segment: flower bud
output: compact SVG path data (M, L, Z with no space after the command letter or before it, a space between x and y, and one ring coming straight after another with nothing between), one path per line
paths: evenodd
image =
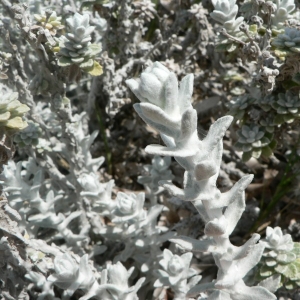
M132 79L126 81L127 84L136 96L143 102L149 102L164 109L165 101L164 97L165 89L165 84L171 73L170 71L161 64L156 61L152 66L148 67L141 75L140 79L136 80Z
M135 211L136 207L136 201L133 197L133 195L128 195L124 193L119 192L117 196L117 207L121 213L122 213L125 215L131 214Z
M180 274L183 270L184 268L182 259L177 255L174 255L170 260L168 263L168 270L172 275L176 275Z

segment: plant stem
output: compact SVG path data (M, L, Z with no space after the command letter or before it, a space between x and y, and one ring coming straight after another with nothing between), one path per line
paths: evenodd
M99 107L97 102L95 102L96 114L97 120L99 124L100 132L102 138L104 142L105 150L106 161L107 165L108 172L111 176L112 174L112 154L110 150L110 148L108 144L107 137L104 124L103 123L102 114Z

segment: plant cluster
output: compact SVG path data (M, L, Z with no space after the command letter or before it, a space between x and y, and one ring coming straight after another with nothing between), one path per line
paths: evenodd
M297 127L299 98L299 85L297 80L298 68L292 63L298 60L297 39L300 34L296 24L297 16L295 1L279 1L275 3L271 1L258 3L254 1L248 1L240 8L241 16L237 18L238 6L234 1L226 1L213 2L215 10L211 13L211 17L223 26L219 37L216 41L216 50L225 51L233 57L233 54L240 56L244 64L254 75L247 89L239 92L238 96L233 98L229 105L229 113L235 117L240 128L237 140L237 149L243 151L243 158L246 162L252 157L257 158L262 157L270 157L275 149L279 136L287 126L293 128ZM245 139L252 130L248 128L258 130L264 134L262 137L255 136L253 141L245 145ZM259 140L264 137L264 141Z
M260 242L265 244L265 250L263 254L263 258L260 262L258 267L258 271L257 278L260 279L272 276L276 274L280 274L281 284L287 289L295 289L299 284L299 259L300 251L299 253L300 244L292 241L292 238L290 234L283 234L280 227L270 228L272 227L267 227L266 234L266 238Z
M276 1L246 1L241 5L234 0L214 0L206 3L197 1L103 0L82 1L76 0L38 1L0 0L0 180L1 188L0 211L0 299L45 299L158 300L275 299L287 293L296 298L300 279L299 244L278 226L298 228L299 224L293 212L297 196L299 156L299 133L297 129L300 115L299 88L299 12L293 0ZM264 221L277 227L267 227L265 238L259 239Z

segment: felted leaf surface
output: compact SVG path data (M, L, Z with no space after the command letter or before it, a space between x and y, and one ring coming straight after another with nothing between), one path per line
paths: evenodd
M212 282L208 282L210 283L205 283L197 285L190 289L187 294L188 297L194 297L205 291L214 289L214 283Z
M197 149L195 148L182 148L184 149L176 148L170 148L158 145L148 145L145 149L146 153L163 156L168 156L183 157L190 156L194 155L197 151Z
M26 128L28 126L27 122L23 121L24 120L20 117L16 117L12 119L11 119L6 122L6 127L8 127L14 129L21 129L19 130Z
M178 97L178 82L175 74L171 72L168 78L165 83L165 102L164 109L167 114L173 114L176 109Z
M231 298L229 293L226 293L222 291L215 291L206 299L209 300L232 300L232 298Z
M294 242L294 247L292 251L295 255L296 253L296 256L300 256L300 243L296 242Z
M8 120L11 114L9 114L11 113L7 111L7 112L0 114L0 122Z
M183 248L189 251L200 252L207 252L205 251L213 252L217 252L217 246L214 240L201 240L201 241L184 236L178 236L178 237L170 239L170 242L176 243L177 244Z
M261 281L258 285L263 287L265 288L272 293L275 293L280 286L281 276L280 274L276 274L274 275L269 277Z
M93 59L89 59L85 61L84 61L81 63L80 63L79 67L85 70L95 69L94 68L94 63Z
M187 110L187 109L191 107L191 102L193 91L193 85L194 75L192 74L188 74L181 80L180 85L178 96L178 99L180 107L180 111L183 112Z
M103 69L101 65L98 62L94 61L94 64L92 70L88 71L89 74L93 76L99 76L103 73Z
M216 208L218 207L220 208L226 206L239 199L239 197L243 197L243 193L247 187L253 179L254 175L248 175L244 176L237 182L234 185L229 191L221 194L221 198L217 201L215 201L216 203L214 207Z
M299 274L298 276L299 270L297 269L297 265L296 265L293 263L289 264L287 266L282 273L282 274L288 278L295 279L300 278Z
M145 102L140 104L141 103L134 104L134 108L139 115L144 121L144 122L149 124L151 126L157 130L161 133L167 136L173 137L178 135L178 132L176 127L174 128L173 126L171 127L167 125L159 123L156 122L151 119L153 118L149 118L145 115L143 113L141 106L141 104L145 104Z
M58 65L62 67L66 67L71 65L72 63L71 59L63 56L64 57L60 57L58 61Z
M211 152L216 146L218 143L223 137L227 129L230 125L233 120L233 116L225 116L221 118L220 118L214 123L211 125L207 135L203 140L203 144L205 145L205 149L207 152Z
M174 117L173 119L159 107L153 104L149 103L142 103L134 106L136 110L136 107L139 107L141 112L146 118L151 120L153 122L164 125L164 126L173 128L177 130L179 130L179 120L174 120Z
M287 264L288 263L292 262L296 259L296 255L294 253L290 252L285 252L287 253L279 253L276 260L281 263Z
M265 288L260 286L256 286L252 287L244 286L243 289L242 289L231 294L231 299L234 300L256 300L260 299L267 300L275 300L276 298L276 296L270 292Z
M240 269L240 273L241 273L245 272L243 278L260 260L265 247L263 246L265 245L258 243L260 244L255 244L251 249L245 259L241 260L239 264Z
M91 51L91 55L94 56L100 52L101 52L102 48L100 44L90 44L89 47L89 49L93 50Z

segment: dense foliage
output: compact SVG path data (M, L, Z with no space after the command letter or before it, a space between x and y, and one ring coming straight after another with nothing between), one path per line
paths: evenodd
M255 1L216 0L211 1L123 0L0 0L0 167L1 171L0 228L0 299L116 299L120 300L149 299L204 300L298 299L300 282L299 218L300 170L299 120L300 116L300 19L298 3L293 0Z

